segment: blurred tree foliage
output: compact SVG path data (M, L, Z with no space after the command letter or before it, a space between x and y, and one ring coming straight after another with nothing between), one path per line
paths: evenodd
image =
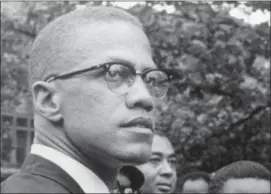
M10 128L11 124L10 123L6 121L7 122L1 122L1 137L0 135L1 141L1 163L9 160L10 155L9 154L10 152L13 148L11 136L11 132ZM6 150L4 151L2 151L2 150Z
M223 8L221 3L213 2L218 8L214 9L212 4L204 3L179 2L175 1L166 3L175 7L176 11L171 14L153 9L156 4L165 4L165 2L152 2L144 4L138 4L128 10L139 17L144 25L153 47L154 59L158 66L176 68L180 70L180 79L174 82L166 98L158 101L157 110L158 121L157 128L167 133L174 144L180 160L180 174L185 166L196 166L203 170L211 172L230 162L243 159L264 162L270 161L270 61L270 27L267 22L254 26L248 24L229 15L229 10ZM10 112L15 111L32 113L31 97L27 85L27 63L32 42L39 31L49 22L56 17L75 8L79 4L83 4L87 2L65 2L2 2L1 19L2 48L1 67L1 109ZM246 2L255 9L270 9L270 2ZM101 4L101 2L91 2L88 4ZM231 3L240 4L233 1Z

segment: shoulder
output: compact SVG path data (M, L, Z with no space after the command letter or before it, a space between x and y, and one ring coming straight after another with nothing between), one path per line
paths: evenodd
M58 183L53 180L49 179L49 178L37 175L24 173L17 173L13 175L12 175L6 179L6 180L1 183L1 193L70 193L68 190Z

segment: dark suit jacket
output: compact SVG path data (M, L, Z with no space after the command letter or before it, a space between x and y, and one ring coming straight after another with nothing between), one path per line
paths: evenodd
M1 193L84 193L78 184L74 181L70 175L69 175L59 167L53 163L39 156L32 154L30 154L26 159L19 173L14 174L9 177L1 183Z

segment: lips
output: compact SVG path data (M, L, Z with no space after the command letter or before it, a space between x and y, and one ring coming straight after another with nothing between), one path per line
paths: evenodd
M171 184L163 183L158 183L157 185L158 189L164 192L170 191L171 189Z
M138 117L126 123L121 125L121 127L126 127L124 128L133 127L138 127L147 128L151 130L151 131L155 131L154 130L153 124L151 119L144 117Z

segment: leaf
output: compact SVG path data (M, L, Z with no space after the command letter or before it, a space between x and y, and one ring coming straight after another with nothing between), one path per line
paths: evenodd
M189 70L193 71L193 70L197 69L198 65L200 61L199 59L191 55L183 55L180 60L180 62L179 67L183 70Z
M201 113L197 118L197 120L200 124L204 124L207 120L207 114L205 114Z
M220 29L221 29L228 34L231 32L232 28L232 26L231 25L223 24L219 24Z
M258 83L256 79L248 75L243 75L244 80L240 85L241 88L251 89L255 89L257 87Z

